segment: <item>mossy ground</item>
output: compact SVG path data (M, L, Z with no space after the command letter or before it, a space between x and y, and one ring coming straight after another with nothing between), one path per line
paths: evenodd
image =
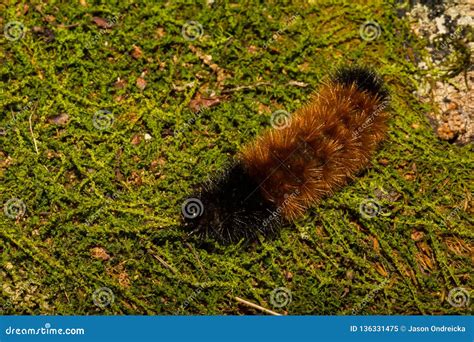
M397 17L393 6L379 1L264 2L241 1L237 3L131 2L68 4L56 1L23 3L8 1L0 6L3 27L10 21L20 21L28 30L23 38L12 42L1 36L1 67L0 204L16 197L25 203L26 213L17 219L0 214L0 306L5 314L255 314L260 312L238 302L236 296L284 314L467 314L471 308L451 306L446 299L451 288L472 289L472 177L473 161L471 148L438 141L424 115L428 108L415 98L414 59L422 43L413 38L405 21ZM280 238L247 247L200 244L179 229L181 204L198 183L220 168L243 145L268 126L272 110L296 110L334 67L348 63L368 64L383 73L392 94L390 129L371 166L347 187L308 212L306 216L284 230ZM190 100L205 89L212 89L219 95L227 96L197 117L189 108ZM362 41L358 27L367 20L375 20L383 31L374 41ZM270 295L278 286L291 290L292 302L281 308L271 306ZM203 36L191 42L183 38L181 28L190 19L202 24ZM93 304L93 293L104 286L113 291L115 302L103 308ZM372 219L361 216L358 205L371 198L379 202L383 210ZM99 110L109 111L115 119L109 129L94 128L93 116ZM91 18L117 18L111 29L100 28ZM135 84L142 74L147 86L142 90ZM69 115L67 123L57 123L60 114ZM123 88L116 86L117 77L126 82ZM133 44L143 53L132 56ZM213 56L206 65L204 55ZM139 139L148 133L153 139Z

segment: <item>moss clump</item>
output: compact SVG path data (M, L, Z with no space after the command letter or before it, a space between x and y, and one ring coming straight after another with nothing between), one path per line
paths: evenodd
M0 218L1 286L0 305L4 313L83 314L245 314L258 313L234 300L238 296L274 310L295 314L464 314L468 308L449 305L448 292L455 287L472 288L470 253L472 246L472 219L470 215L472 151L436 140L423 113L429 108L420 105L412 94L415 87L407 46L416 51L418 44L403 21L397 18L393 7L380 1L365 2L321 1L264 5L250 1L189 4L182 2L100 5L85 2L76 6L55 3L31 5L2 4L3 26L12 21L21 22L27 30L18 41L0 37L1 78L0 116L0 203L18 199ZM198 243L179 229L180 205L195 185L222 166L243 144L269 125L270 112L283 108L290 112L302 105L320 81L334 66L352 62L373 65L383 74L392 93L392 118L388 138L378 153L372 167L351 184L283 232L281 238L245 249ZM196 116L189 108L190 101L206 89L214 89L222 102ZM361 39L359 28L367 19L379 23L382 35L371 41ZM292 301L282 308L272 306L271 292L281 286L291 291ZM360 215L359 205L369 198L380 204L380 214L374 217ZM183 38L182 27L189 21L198 22L197 37L194 41ZM97 306L97 290L110 288L114 301Z

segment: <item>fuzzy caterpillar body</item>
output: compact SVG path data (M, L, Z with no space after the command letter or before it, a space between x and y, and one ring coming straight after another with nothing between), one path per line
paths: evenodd
M244 239L248 241L256 239L260 235L275 235L282 224L300 216L310 207L343 186L370 162L370 158L386 132L388 115L385 109L388 102L388 93L379 77L371 71L360 67L341 68L328 83L324 84L308 104L295 112L289 119L288 125L280 129L269 129L241 150L230 167L212 181L204 185L198 194L193 195L202 202L203 210L196 217L188 216L185 220L186 225L194 232L204 237L211 237L222 243L234 243Z

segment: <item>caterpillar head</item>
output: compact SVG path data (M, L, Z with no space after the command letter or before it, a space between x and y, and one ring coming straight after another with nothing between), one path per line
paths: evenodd
M211 238L223 244L236 243L243 239L247 242L255 241L259 235L268 236L275 235L282 221L280 213L274 205L263 197L259 186L247 174L241 162L235 162L220 175L202 185L201 190L183 203L182 209L184 226L191 234L195 234L202 238Z
M368 68L359 66L348 66L339 68L332 77L333 82L349 86L354 83L359 90L359 91L366 92L378 97L379 101L384 105L388 104L390 98L388 90L384 84L383 79L377 75L374 71Z

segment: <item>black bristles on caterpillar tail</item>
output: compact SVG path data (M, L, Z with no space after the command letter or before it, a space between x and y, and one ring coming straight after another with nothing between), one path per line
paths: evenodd
M281 216L277 214L277 207L265 198L258 189L259 184L254 181L247 173L243 164L239 161L235 161L218 176L202 185L200 192L194 196L200 201L198 210L199 216L186 215L187 208L183 208L187 228L203 237L211 237L223 243L236 243L243 239L247 241L255 240L259 234L266 236L272 236L276 234L281 224Z
M388 116L385 111L389 98L388 93L382 81L373 71L359 67L348 67L338 70L330 81L323 85L308 104L294 113L285 127L269 129L243 148L235 158L232 165L212 181L202 186L200 191L192 196L201 206L196 215L185 215L186 210L183 206L185 226L192 232L204 238L212 238L224 244L255 240L260 235L267 237L277 234L281 225L302 215L308 208L344 185L369 163L377 145L384 138Z

